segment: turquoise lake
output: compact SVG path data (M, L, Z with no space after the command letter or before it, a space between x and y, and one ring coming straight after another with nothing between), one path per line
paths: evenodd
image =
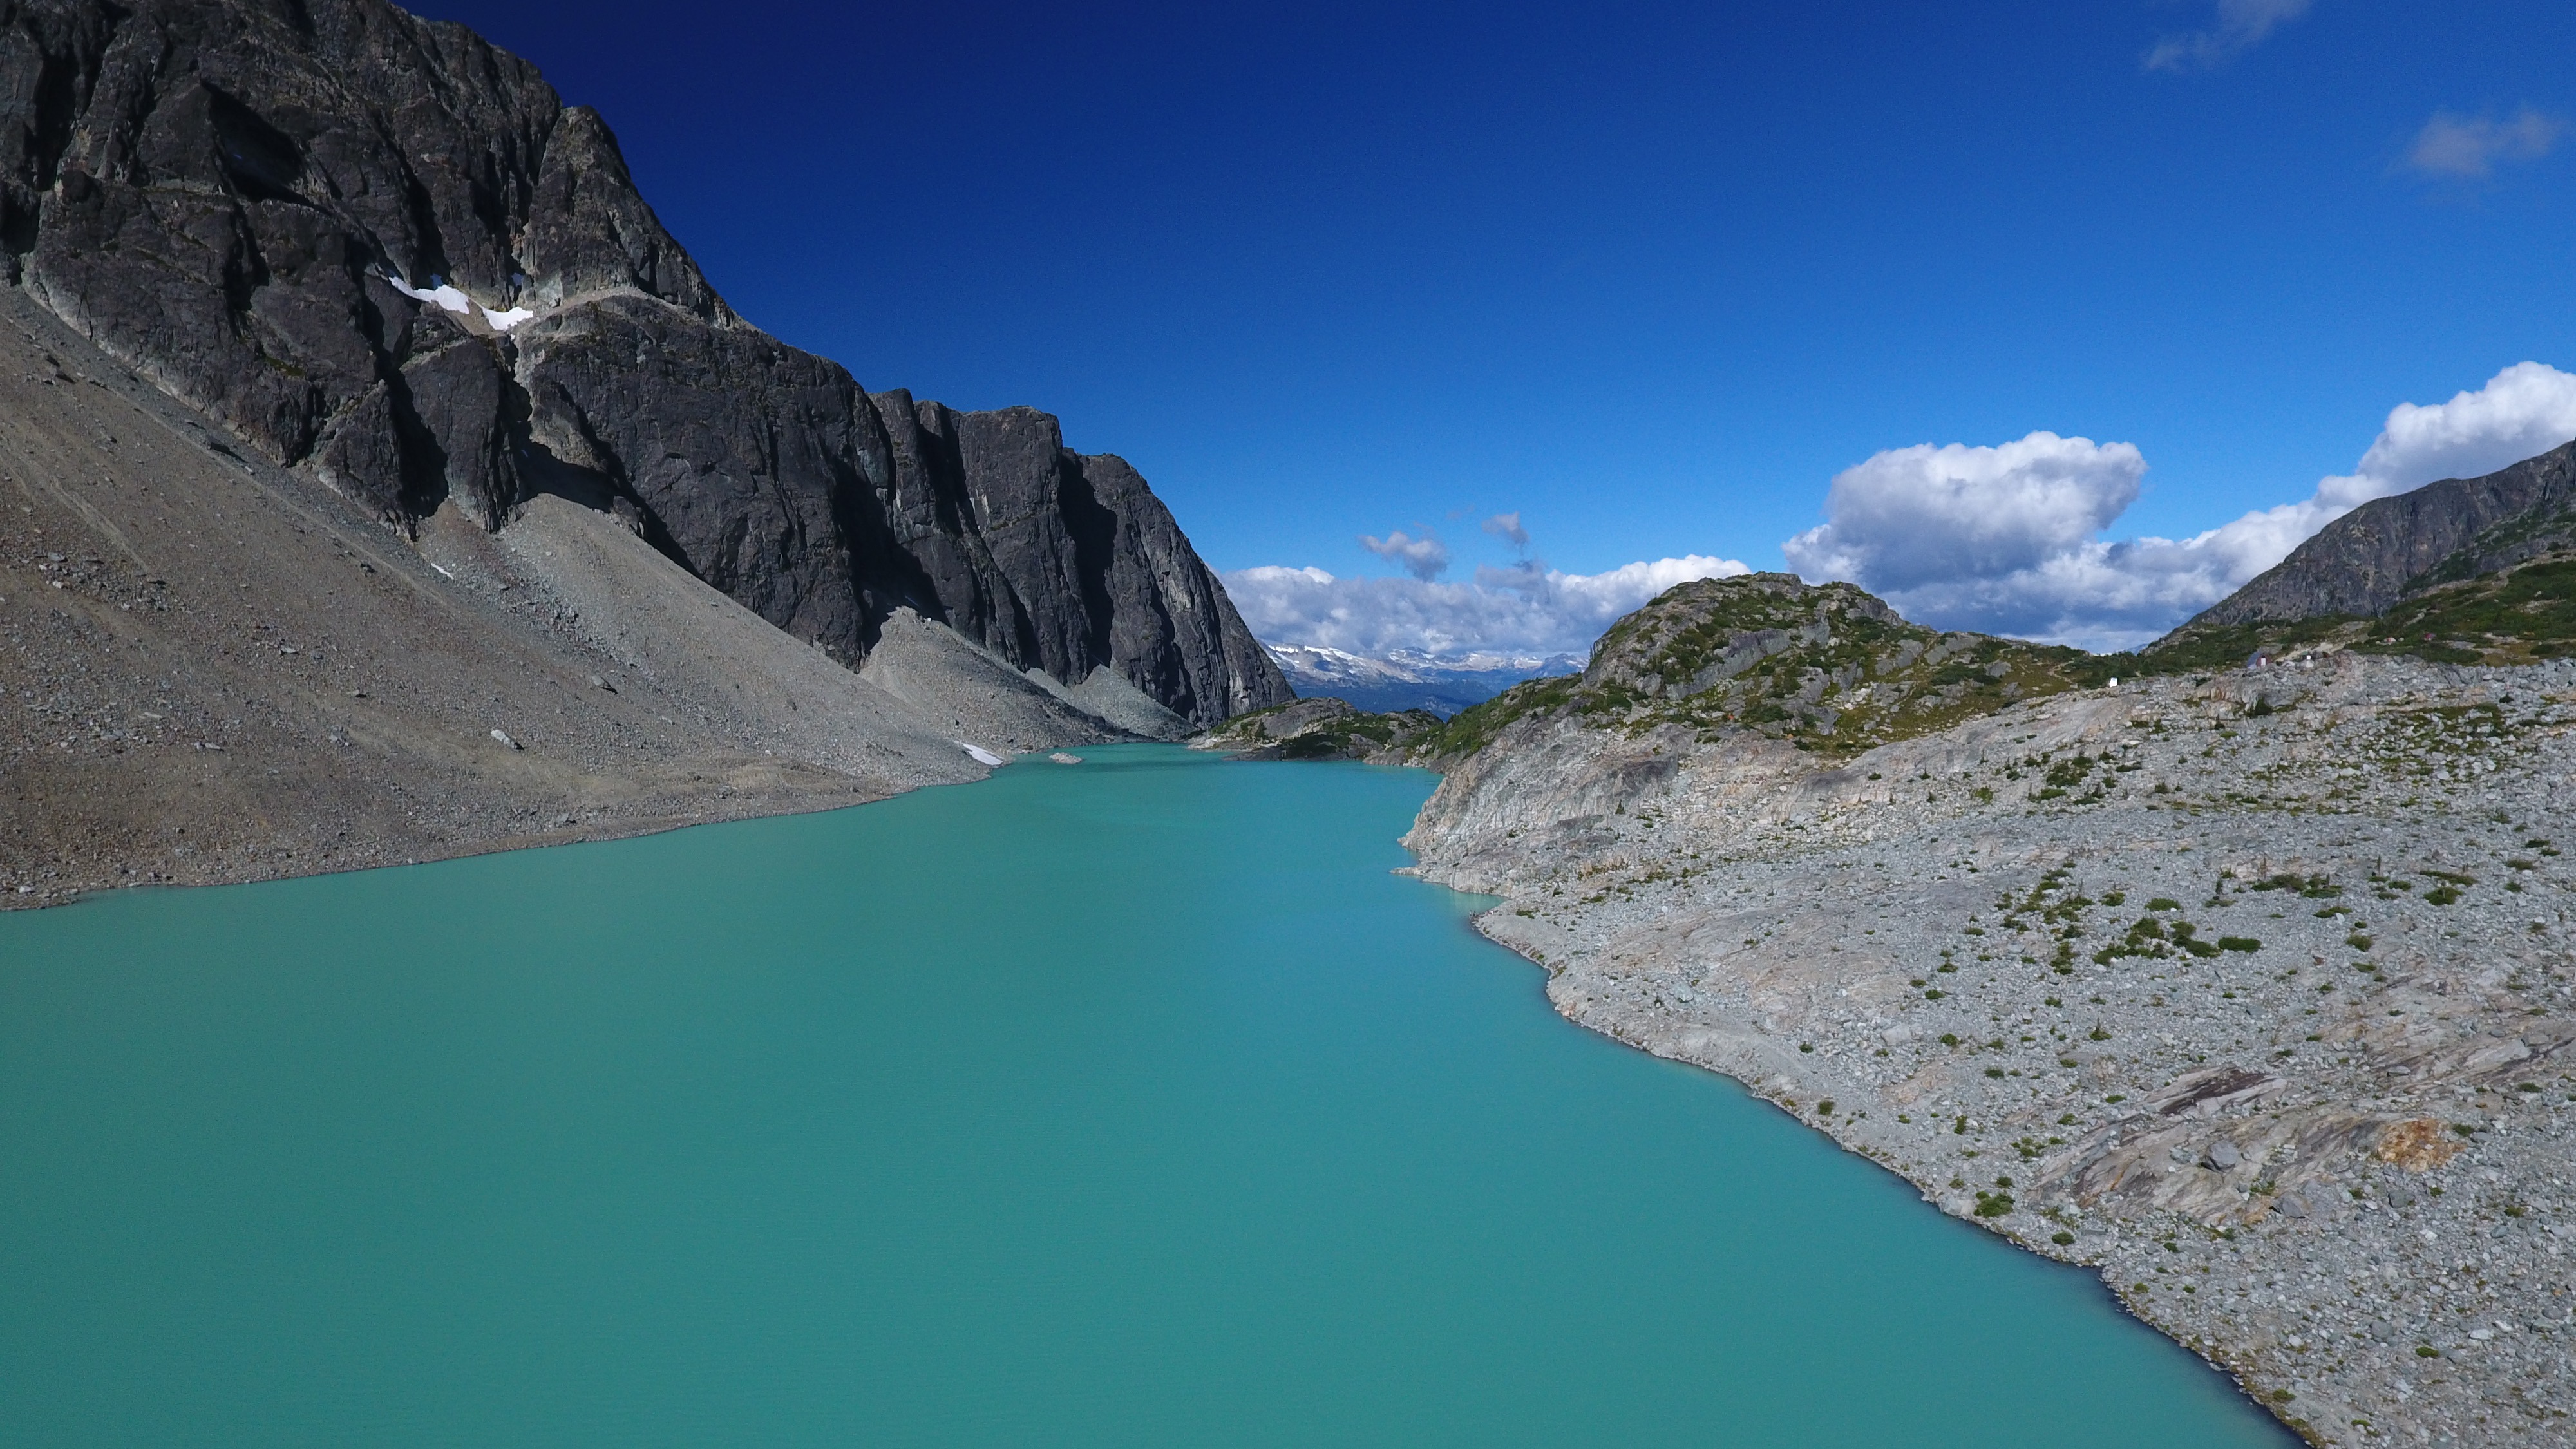
M1942 1217L1906 1186L1712 1076L1633 1053L1554 1016L1537 969L1471 933L1474 900L1390 873L1430 775L1353 766L1241 765L1140 745L849 810L330 878L113 897L0 921L0 1435L29 1446L1288 1445L2280 1446L2294 1442L2199 1361L2122 1315L2097 1282Z

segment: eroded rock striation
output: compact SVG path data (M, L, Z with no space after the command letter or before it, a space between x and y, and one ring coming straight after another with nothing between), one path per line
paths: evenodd
M456 25L421 20L379 0L37 0L0 10L0 270L84 338L214 420L262 460L308 472L377 517L409 529L448 506L487 529L502 529L532 498L554 496L612 515L672 560L778 627L855 665L898 609L944 624L1012 665L1076 687L1106 670L1182 719L1203 725L1292 695L1161 503L1123 460L1065 449L1055 419L1027 408L964 414L896 392L869 394L841 366L779 342L736 316L637 192L605 121L561 101L533 67Z

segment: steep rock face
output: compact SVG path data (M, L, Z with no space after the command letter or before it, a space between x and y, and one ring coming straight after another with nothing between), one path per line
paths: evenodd
M275 462L301 467L382 518L407 525L447 503L494 529L529 495L552 492L604 510L770 622L855 663L891 609L907 606L1068 685L1108 668L1180 715L1205 723L1291 694L1159 502L1123 462L1065 451L1052 418L1026 409L963 415L895 393L871 397L838 365L779 343L736 318L634 189L612 134L594 112L564 106L531 66L454 25L419 20L379 0L22 0L0 3L0 269L63 320Z
M2576 442L2478 479L2437 481L2414 491L2368 502L2329 525L2290 553L2288 557L2183 627L2300 620L2334 614L2379 615L2406 595L2409 584L2435 574L2462 577L2506 567L2576 533L2576 521L2559 518L2576 502Z
M889 461L868 466L878 501L871 519L889 551L879 587L909 591L889 602L938 602L952 628L1018 663L1069 681L1105 665L1182 716L1204 723L1292 698L1285 681L1161 502L1129 464L1114 455L1081 455L1064 448L1055 418L1026 407L963 414L899 390L873 396Z

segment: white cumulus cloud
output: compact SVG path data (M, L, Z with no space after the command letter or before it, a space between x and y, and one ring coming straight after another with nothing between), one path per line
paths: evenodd
M1483 531L1489 535L1499 538L1519 549L1526 549L1530 541L1530 535L1522 524L1520 513L1516 511L1494 515L1482 524Z
M2447 178L2482 178L2491 176L2498 162L2536 159L2547 154L2566 131L2566 122L2524 106L2509 120L2463 116L2446 111L2436 112L2409 145L2404 164L2422 174Z
M2112 523L2137 498L2146 463L2136 447L2122 442L2105 445L2042 431L2000 446L1921 445L1882 452L1836 476L1825 503L1829 522L1786 541L1782 550L1794 567L1812 575L1870 581L1873 587L1896 593L1960 575L1990 577L2029 569L2084 542Z
M2366 501L2444 478L2481 476L2576 438L2576 376L2532 360L2504 368L2478 390L2458 392L2449 402L2430 406L2402 403L2395 407L2353 475L2329 477L2320 481L2316 499L2341 511Z
M1319 568L1264 566L1224 574L1226 590L1256 637L1273 644L1322 646L1380 658L1399 651L1449 658L1477 652L1522 655L1583 654L1609 624L1670 587L1687 580L1745 574L1748 567L1734 560L1694 555L1633 563L1595 575L1567 574L1533 561L1509 569L1480 568L1474 583L1443 583L1421 578L1342 578Z
M1827 522L1783 543L1783 554L1806 577L1849 579L1884 595L1905 614L1922 622L2108 649L2142 644L2234 590L2328 523L2363 502L2440 479L2483 475L2576 438L2576 376L2527 361L2440 405L2399 404L2352 474L2322 478L2309 498L2260 510L2189 538L2099 539L2136 496L2146 462L2134 447L2040 433L1997 447L1923 445L1880 453L1837 476L1827 494Z
M1450 553L1446 546L1427 530L1418 538L1408 536L1403 530L1395 530L1382 539L1364 534L1357 540L1364 549L1402 567L1417 580L1428 581L1436 578L1449 567Z
M2217 68L2261 42L2276 28L2306 13L2311 0L2218 0L2212 24L2203 30L2161 38L2142 58L2145 69L2181 72Z

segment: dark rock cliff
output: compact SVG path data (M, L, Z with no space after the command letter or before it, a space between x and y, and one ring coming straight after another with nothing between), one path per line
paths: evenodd
M963 414L895 392L870 395L839 365L780 343L735 316L635 190L609 128L589 109L564 106L532 66L452 24L423 21L378 0L0 0L0 271L66 322L273 461L304 468L385 520L404 525L450 503L491 529L540 491L611 511L657 548L783 629L856 662L891 609L908 605L1025 667L1073 684L1105 666L1180 715L1203 723L1289 699L1291 691L1162 505L1123 460L1065 450L1054 418L1025 408Z
M2186 624L2185 628L2291 621L2328 615L2380 615L2421 585L2503 569L2576 538L2576 444L2571 443L2481 478L2435 482L2410 492L2370 501L2325 527L2276 565Z

